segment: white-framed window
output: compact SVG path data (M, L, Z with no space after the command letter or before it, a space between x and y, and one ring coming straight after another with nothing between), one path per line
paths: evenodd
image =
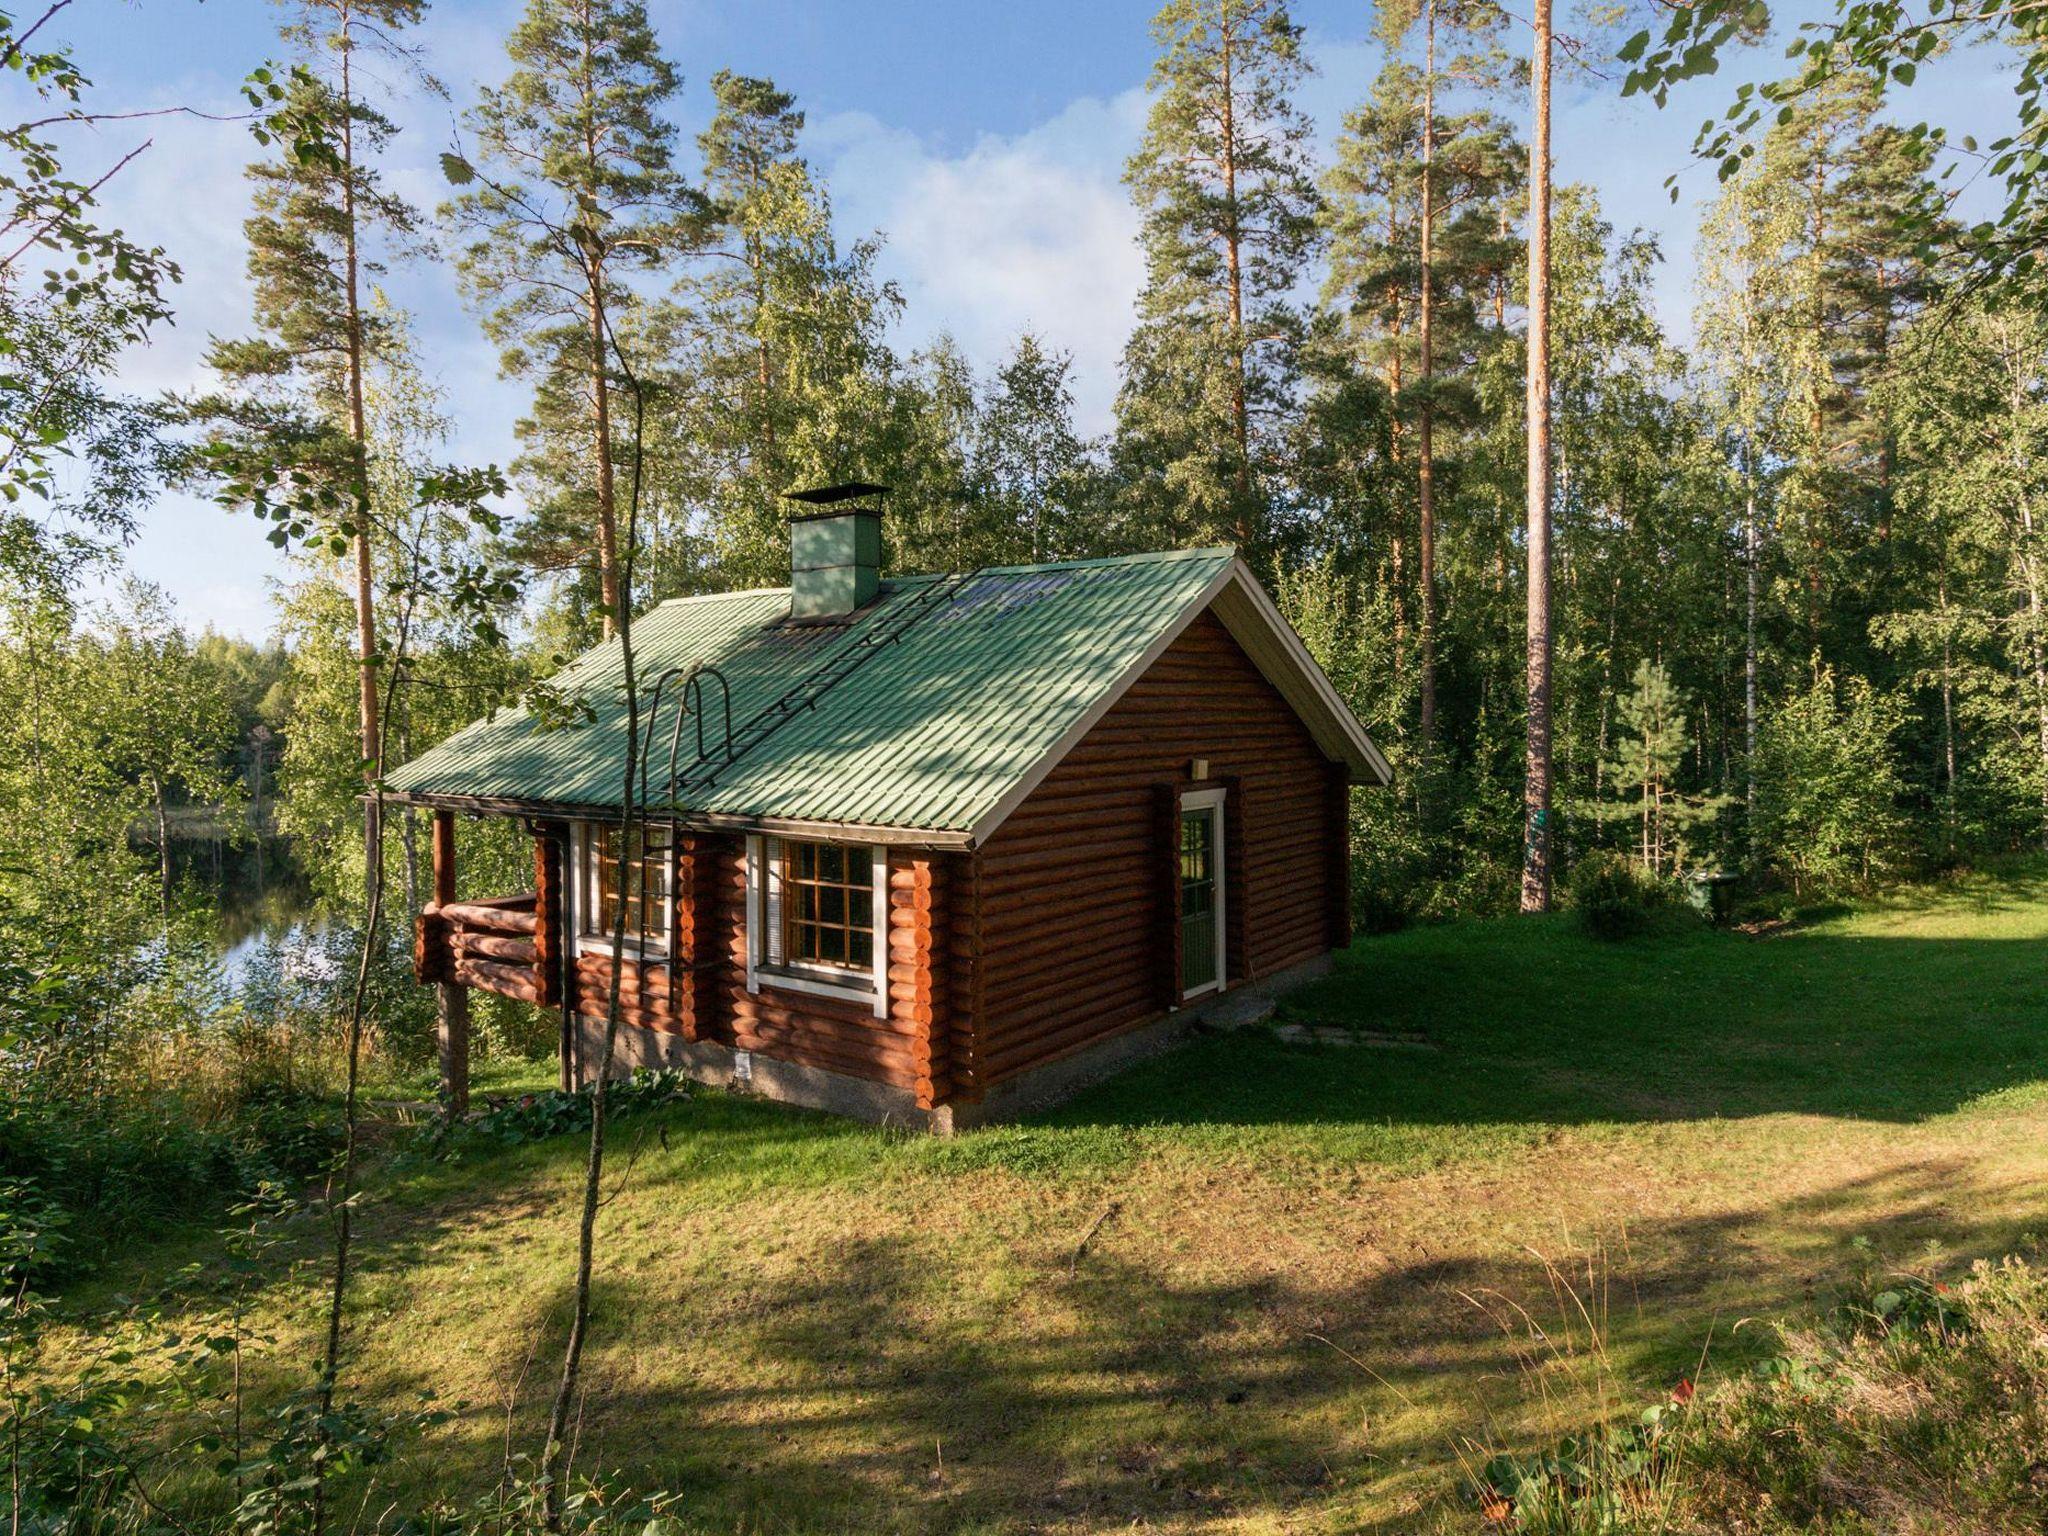
M887 1017L887 852L885 847L760 835L747 838L748 989L755 992L765 985L871 1005L876 1017Z
M575 839L578 875L577 926L580 948L610 951L623 909L625 948L647 955L667 955L673 930L673 829L664 823L645 823L624 834L615 822L582 823Z

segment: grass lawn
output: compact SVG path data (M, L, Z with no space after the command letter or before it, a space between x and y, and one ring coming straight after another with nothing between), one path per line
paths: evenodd
M1939 1263L2032 1248L2048 1218L2048 876L2004 876L1909 893L1763 938L1692 929L1602 946L1559 919L1464 924L1363 941L1283 1009L1316 1043L1292 1043L1268 1027L1202 1038L1030 1124L932 1142L718 1095L622 1125L607 1210L578 1461L684 1491L705 1532L1412 1531L1440 1518L1467 1439L1534 1443L1589 1412L1584 1331L1557 1292L1556 1263L1604 1315L1613 1407L1652 1402L1682 1375L1736 1369L1763 1334L1739 1324L1823 1305L1864 1266ZM565 1317L582 1143L569 1139L379 1174L351 1327L352 1378L373 1395L430 1389L468 1406L383 1473L392 1497L490 1476L507 1442L533 1446ZM310 1321L310 1289L286 1289L273 1302L288 1330ZM1526 1365L1521 1310L1554 1337L1541 1365Z

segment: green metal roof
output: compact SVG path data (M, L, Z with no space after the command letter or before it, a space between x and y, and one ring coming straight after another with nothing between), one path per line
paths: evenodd
M900 623L932 582L953 581L894 642L882 644L811 708L799 710L700 792L678 795L678 811L718 820L816 822L969 834L984 821L1145 657L1220 589L1236 562L1228 548L992 570L964 578L919 577L885 580L879 598L843 625L789 624L787 588L666 601L634 622L634 643L642 691L669 668L714 665L731 684L734 730L866 634ZM625 738L620 650L616 640L591 651L557 674L553 686L588 703L596 717L585 725L547 730L518 708L478 722L388 776L401 796L551 807L616 807L621 793ZM651 730L647 803L665 803L676 691L671 685ZM722 755L724 728L717 688L701 692L712 758ZM685 775L695 761L695 721L685 726L679 762Z

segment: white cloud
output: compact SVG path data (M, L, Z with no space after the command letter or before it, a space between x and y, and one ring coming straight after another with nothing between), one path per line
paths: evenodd
M1131 328L1144 267L1136 242L1139 222L1121 182L1122 169L1142 130L1144 97L1134 89L1109 100L1079 99L1047 121L1017 136L984 136L956 155L937 151L865 114L841 114L818 125L812 151L833 189L838 226L849 235L879 230L887 235L885 269L905 291L908 339L919 342L948 331L983 370L996 365L1025 328L1074 356L1077 411L1084 430L1101 431L1109 425L1119 357Z

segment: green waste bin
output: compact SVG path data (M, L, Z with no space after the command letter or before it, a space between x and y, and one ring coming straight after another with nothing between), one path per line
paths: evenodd
M1740 878L1737 874L1719 870L1698 870L1686 876L1687 903L1706 920L1717 925L1724 924L1728 919L1733 900L1734 889Z

